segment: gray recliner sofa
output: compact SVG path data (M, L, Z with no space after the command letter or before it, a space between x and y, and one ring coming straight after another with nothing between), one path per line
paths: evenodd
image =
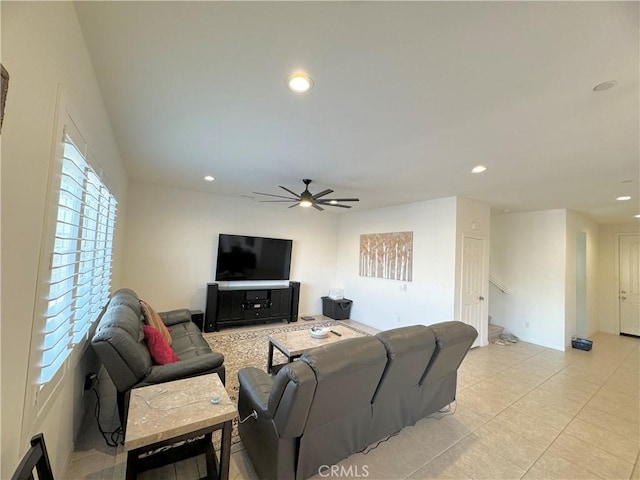
M239 370L239 415L241 419L254 415L239 425L239 434L259 477L275 479L305 479L318 473L321 466L329 466L381 439L441 409L455 400L458 368L477 336L475 328L460 322L445 322L429 326L416 325L382 332L375 336L350 339L310 350L297 361L284 366L274 378L254 367Z
M143 325L144 321L140 300L135 292L129 289L120 289L113 294L101 318L91 341L92 346L116 387L119 412L124 427L126 422L127 396L132 388L161 383L211 373L217 373L224 384L225 380L224 355L212 351L198 328L191 320L191 313L187 308L158 313L169 330L172 338L172 348L181 361L164 365L154 365L148 349L144 341Z

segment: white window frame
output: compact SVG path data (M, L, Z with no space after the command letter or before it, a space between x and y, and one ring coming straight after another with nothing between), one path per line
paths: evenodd
M104 173L89 150L87 144L73 120L64 98L63 87L59 86L52 142L52 154L49 169L49 176L42 232L37 284L30 343L30 354L28 384L25 390L24 412L22 430L23 444L38 427L59 392L65 378L72 377L73 372L89 343L88 336L102 309L108 300L113 262L113 238L115 231L115 210L117 203L108 178ZM111 243L109 265L106 276L104 270L99 278L90 278L89 288L94 288L94 281L102 286L103 294L89 306L88 321L78 328L78 321L66 321L72 328L66 333L68 354L57 370L46 383L41 383L41 377L46 324L48 313L53 260L57 226L62 174L66 140L70 140L86 163L85 173L90 172L110 193L113 201L112 224L104 226L109 230ZM74 267L74 282L73 293L77 290L78 262ZM79 231L86 227L80 220ZM83 240L78 240L77 244L80 248ZM81 251L74 253L79 259Z

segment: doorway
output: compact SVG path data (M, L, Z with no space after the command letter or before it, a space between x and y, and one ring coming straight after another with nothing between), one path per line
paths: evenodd
M629 335L640 336L640 235L619 235L619 270L620 274L618 295L619 299L619 309L620 333Z
M478 332L478 336L471 348L481 345L485 337L483 317L486 315L484 306L485 302L485 294L483 290L484 264L484 239L480 238L463 236L462 255L461 314L461 321L474 327Z

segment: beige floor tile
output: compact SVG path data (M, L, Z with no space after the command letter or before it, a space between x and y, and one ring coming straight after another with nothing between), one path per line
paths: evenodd
M482 392L474 391L471 387L457 394L456 399L458 404L458 408L471 409L479 415L488 419L492 418L506 408L505 404Z
M619 435L601 427L595 426L576 417L565 429L565 433L573 436L593 445L601 448L612 454L632 463L636 461L640 445L637 438L635 439Z
M230 480L258 480L258 477L248 456L245 450L242 450L232 454L231 459L229 476Z
M510 408L514 409L532 418L536 421L549 426L559 429L566 427L573 418L572 415L561 411L540 401L534 400L527 395L513 404Z
M587 400L581 401L565 397L562 393L552 392L539 388L528 394L525 398L528 398L555 409L566 414L573 416L577 414L582 409Z
M359 476L363 476L364 472L368 472L367 479L393 480L405 478L414 472L433 458L422 445L416 448L416 442L409 435L399 435L377 445L377 447L370 446L364 453L357 453L336 464L342 478ZM317 479L324 477L319 474L311 478Z
M523 480L537 479L538 480L592 480L602 478L594 473L583 468L562 458L547 452L530 468L524 476Z
M515 392L507 388L503 385L494 383L491 379L479 383L471 387L471 390L478 392L491 397L496 402L506 407L508 407L524 395L524 392L522 393Z
M587 406L591 407L621 418L623 419L627 419L635 423L640 422L640 412L637 408L633 409L623 408L616 404L599 395L596 395L589 400Z
M600 448L579 439L567 433L562 433L554 442L548 450L550 453L563 458L588 470L600 476L611 480L618 479L628 479L633 469L633 464L614 455Z
M545 377L533 373L520 371L517 372L512 369L507 369L500 373L490 378L491 382L515 393L521 394L525 394L532 390L545 381Z
M541 456L546 448L523 438L519 433L515 433L503 426L500 421L494 420L474 431L473 434L493 452L499 455L515 465L525 470L531 467L536 460Z
M605 412L593 407L590 402L580 411L577 417L589 423L613 432L619 435L631 438L640 438L640 422L629 417L625 418Z
M519 467L514 464L490 449L489 445L484 443L473 434L470 434L452 447L442 454L443 461L448 462L454 465L462 471L469 477L473 479L517 479L523 476L525 470Z
M541 422L523 413L515 408L508 408L497 416L490 422L509 430L523 439L531 442L543 448L547 447L554 441L562 429L557 426L551 426Z
M413 426L407 427L401 432L412 439L422 452L422 461L421 465L432 459L453 445L473 430L459 420L462 415L457 414L443 417L439 420L431 418L421 420Z
M466 474L454 464L453 464L447 459L440 456L434 459L408 477L409 479L416 480L428 479L449 480L471 480L471 477Z

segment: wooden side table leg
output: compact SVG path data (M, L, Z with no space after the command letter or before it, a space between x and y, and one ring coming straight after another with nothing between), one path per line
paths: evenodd
M127 455L126 476L126 480L135 480L137 477L137 462L138 454L135 450L133 451L129 451Z
M221 480L228 480L229 476L230 458L231 443L232 421L228 421L223 424L221 439L220 457L219 461L220 469L218 477Z

